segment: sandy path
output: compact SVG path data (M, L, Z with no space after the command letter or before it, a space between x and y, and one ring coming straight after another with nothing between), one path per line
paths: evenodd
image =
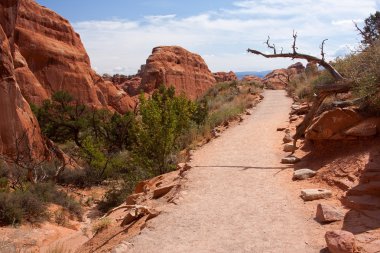
M178 205L170 206L166 212L152 220L148 228L130 242L128 252L151 253L182 252L237 252L310 253L318 252L323 247L319 238L323 238L323 234L317 235L315 231L322 231L317 223L305 214L304 204L300 199L297 192L285 185L290 183L288 176L284 181L284 173L289 175L291 171L285 172L279 168L284 167L279 162L283 154L280 149L281 140L283 136L283 132L276 132L276 128L286 123L288 116L291 100L285 97L285 91L266 91L264 100L257 108L254 113L239 125L228 130L220 137L195 152L192 163L195 168L191 170L188 176L189 180L186 184Z

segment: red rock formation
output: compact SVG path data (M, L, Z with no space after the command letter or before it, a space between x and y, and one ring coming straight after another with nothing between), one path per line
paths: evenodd
M15 64L17 81L18 81L24 96L29 102L39 104L45 99L49 97L55 92L60 90L64 90L70 93L79 100L87 105L102 108L110 106L118 111L123 112L129 109L129 98L124 98L127 94L117 90L117 87L108 87L112 83L107 83L91 69L90 61L78 34L77 35L68 21L52 11L39 5L32 0L21 0L17 18L15 40L16 46L16 59Z
M205 62L199 55L190 52L178 46L162 46L153 49L152 53L147 60L146 65L142 67L140 74L142 77L142 88L149 93L163 84L170 86L174 86L179 94L184 93L188 98L195 99L216 83L216 81Z
M295 70L297 74L303 73L305 71L305 67L304 66L301 62L297 62L297 63L291 65L286 69L290 70L293 69Z
M120 74L116 74L112 76L109 75L109 74L105 74L101 77L106 81L110 81L116 85L120 85L129 80L131 78L128 76Z
M242 80L244 82L253 82L260 83L260 85L263 81L263 79L259 77L252 75L246 75L248 76L244 76Z
M362 117L358 113L353 110L349 109L342 109L338 108L333 110L324 112L318 117L314 119L312 123L306 131L305 138L313 140L334 140L345 139L350 138L344 134L344 131L354 126L361 121Z
M19 2L18 0L2 0L0 3L0 50L1 54L0 61L0 137L0 153L10 155L14 155L18 152L23 152L28 146L32 151L32 155L36 158L44 155L45 150L37 121L33 115L29 105L23 97L15 76L14 65L15 47L14 42L14 32L15 24ZM16 141L22 140L20 147L16 151Z
M121 85L122 89L126 92L131 96L135 96L139 94L140 93L141 85L142 78L138 76L134 76L123 83Z
M286 69L279 69L275 70L268 74L264 77L263 81L267 88L272 89L285 89L288 84L297 74L301 74L305 71L305 67L301 63L297 62Z
M228 72L219 72L213 73L213 75L217 82L223 82L234 81L238 80L238 78L234 72L232 71Z

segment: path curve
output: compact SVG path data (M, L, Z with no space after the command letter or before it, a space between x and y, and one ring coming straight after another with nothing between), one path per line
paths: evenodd
M319 239L315 239L315 233L319 228L315 221L305 215L303 204L297 193L285 185L292 182L284 180L282 174L284 167L279 162L284 154L280 149L283 133L275 131L277 127L286 124L291 103L290 99L286 97L284 91L268 91L264 95L265 99L258 106L253 115L249 117L239 125L227 130L223 135L196 151L191 164L194 168L189 173L187 182L178 205L170 206L167 211L151 221L150 225L141 234L130 241L128 252L139 253L177 253L230 252L285 253L318 253L322 246Z

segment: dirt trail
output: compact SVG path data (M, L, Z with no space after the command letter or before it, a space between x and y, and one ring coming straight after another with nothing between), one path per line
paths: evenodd
M291 103L290 99L286 97L284 91L265 91L265 99L249 117L239 125L227 130L222 136L196 151L191 164L195 167L190 171L188 176L189 180L186 184L178 205L171 205L166 212L151 221L150 225L138 236L128 243L129 252L153 253L182 252L235 252L312 253L319 252L323 247L323 231L318 223L314 221L311 213L305 209L305 204L299 199L299 192L289 187L291 170L278 163L284 155L280 148L283 132L276 132L276 128L286 124Z

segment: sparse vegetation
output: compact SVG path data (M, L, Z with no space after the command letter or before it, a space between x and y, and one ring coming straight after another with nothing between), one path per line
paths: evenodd
M97 221L92 227L92 231L94 234L98 233L107 228L108 228L111 223L111 220L109 218L105 217L106 218L102 218Z
M376 41L373 45L358 53L353 53L341 59L337 59L336 63L336 67L341 73L352 81L354 95L358 98L362 98L362 102L361 104L362 108L369 112L375 113L379 113L380 105L380 67L380 41Z
M377 11L365 20L365 25L363 29L357 28L360 32L363 38L360 50L353 52L346 56L338 58L330 64L345 78L351 82L352 97L351 99L356 101L364 112L374 114L379 114L380 110L380 58L379 25L380 15ZM299 76L289 85L288 92L302 100L308 101L312 100L316 85L328 85L334 83L334 79L328 71L319 71L311 75L307 73ZM324 103L320 111L331 107L334 99L327 99Z
M262 84L251 82L243 82L234 81L230 82L226 82L218 83L207 91L198 101L202 109L201 113L204 118L202 124L196 125L192 125L185 135L181 136L179 140L182 148L187 148L203 139L208 139L212 137L212 130L220 125L226 124L230 121L237 118L238 115L242 113L248 108L252 107L255 102L254 95L257 95L261 93L263 88Z
M63 207L69 212L79 218L80 218L82 213L80 205L71 198L65 193L56 189L55 185L52 183L39 183L41 184L29 185L25 191L18 190L16 191L11 191L4 189L0 194L0 221L1 225L16 225L26 221L32 223L39 223L49 218L46 207L49 203L53 203Z

